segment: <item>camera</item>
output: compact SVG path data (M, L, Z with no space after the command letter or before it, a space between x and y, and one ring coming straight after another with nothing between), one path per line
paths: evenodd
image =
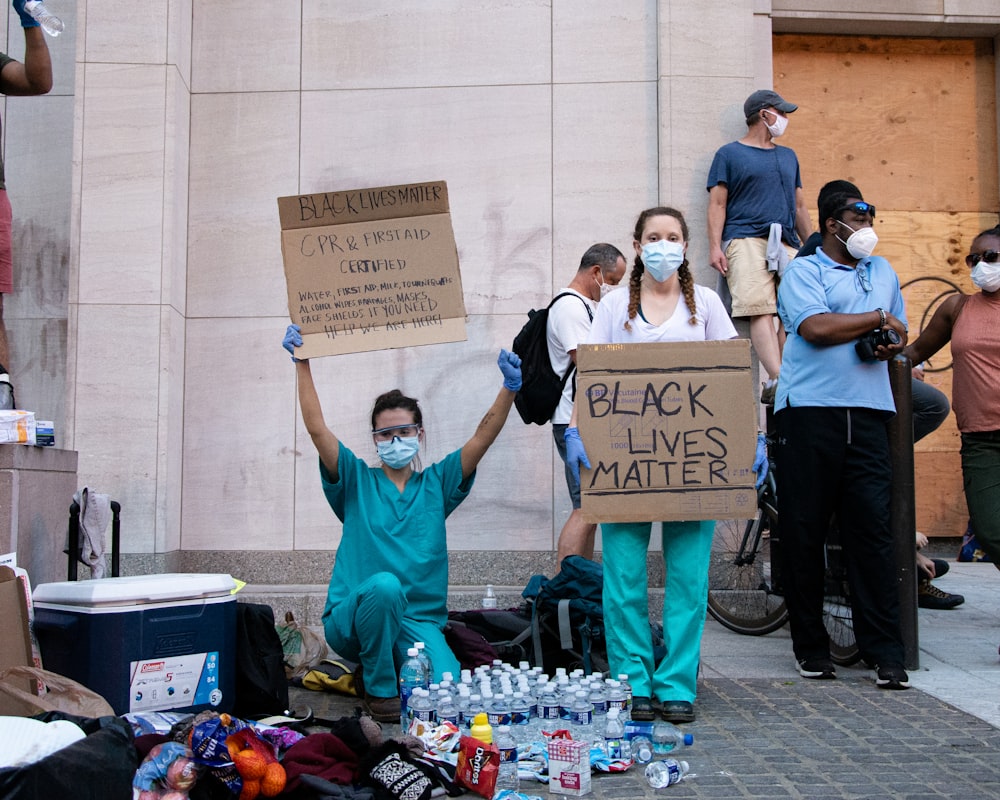
M897 332L890 328L873 330L858 340L855 344L855 349L860 358L864 361L871 361L876 359L875 350L880 346L888 347L899 344L902 340Z

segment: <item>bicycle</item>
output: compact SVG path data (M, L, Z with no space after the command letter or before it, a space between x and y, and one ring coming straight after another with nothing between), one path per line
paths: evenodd
M782 592L779 561L780 533L776 485L772 461L767 476L757 491L757 503L754 516L746 519L720 521L715 532L709 575L708 610L712 617L731 630L744 635L766 635L780 628L788 621L788 612ZM839 539L839 530L834 519L827 539L823 619L830 638L831 659L838 665L849 666L860 660L860 652L854 635L848 582ZM768 434L768 449L774 443Z

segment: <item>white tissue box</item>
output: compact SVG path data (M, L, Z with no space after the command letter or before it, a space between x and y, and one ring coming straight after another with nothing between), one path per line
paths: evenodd
M34 445L36 441L36 422L34 412L19 410L0 410L0 443L10 443Z

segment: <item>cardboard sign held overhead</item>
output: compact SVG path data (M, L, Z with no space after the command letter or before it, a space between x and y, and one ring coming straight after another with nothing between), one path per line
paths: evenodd
M295 354L301 358L465 340L465 311L457 253L450 217L446 184L442 181L278 198L290 319L300 326L304 343Z
M581 345L577 354L578 375L577 392L578 425L592 468L581 470L582 511L588 521L623 522L737 519L752 516L756 505L753 466L757 432L749 344L747 339L709 342Z

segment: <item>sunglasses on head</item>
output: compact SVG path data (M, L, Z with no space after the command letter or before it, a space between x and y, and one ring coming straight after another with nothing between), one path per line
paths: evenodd
M872 218L876 218L876 207L872 204L861 201L849 204L837 210L837 215L849 210L861 215L866 215L870 214Z
M966 256L965 261L970 268L974 267L981 262L991 263L996 263L1000 255L997 251L991 250L987 250L981 254L973 253Z

